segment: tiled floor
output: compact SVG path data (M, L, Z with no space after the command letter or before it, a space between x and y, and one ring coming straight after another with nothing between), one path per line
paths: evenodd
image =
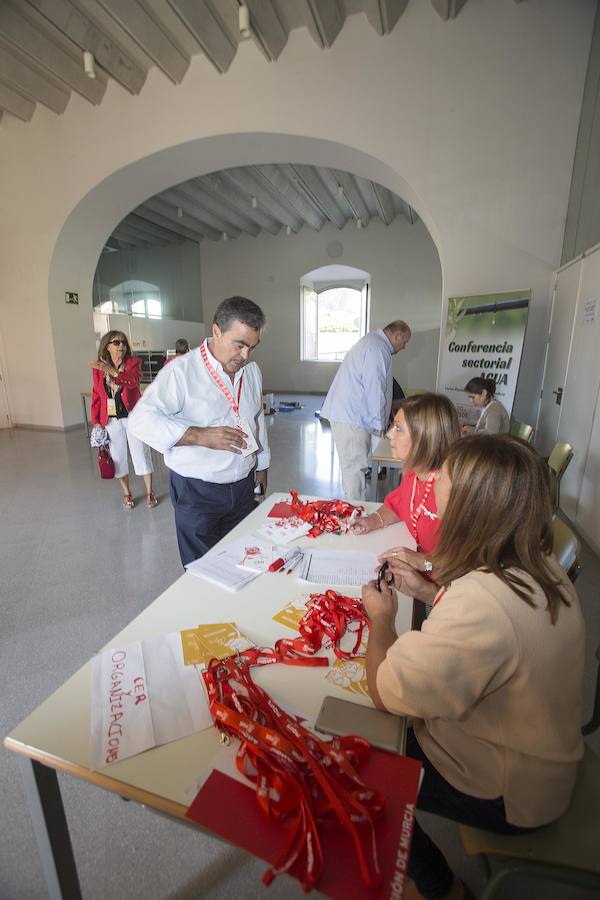
M95 457L81 431L67 434L26 431L0 431L0 653L3 691L0 712L0 731L4 735L181 574L167 489L166 469L158 462L155 484L162 503L150 512L143 502L130 513L121 508L117 484L99 481ZM280 878L267 890L260 885L263 864L210 838L69 777L60 778L85 900L191 900L198 897L289 898L304 896L294 883ZM327 496L340 495L339 470L328 431L314 415L320 398L304 397L305 409L276 415L268 421L273 456L269 489L284 492L294 487L305 493ZM15 757L4 749L0 777L0 900L36 900L46 893ZM600 562L586 549L578 587L588 622L587 711L591 697L593 650L600 637L597 591ZM454 824L425 815L421 820L445 851L451 864L476 891L483 885L477 865L463 856ZM535 900L578 900L588 896L584 891L523 884L502 894L503 898ZM143 494L142 479L132 478L134 493ZM589 741L600 750L597 734Z

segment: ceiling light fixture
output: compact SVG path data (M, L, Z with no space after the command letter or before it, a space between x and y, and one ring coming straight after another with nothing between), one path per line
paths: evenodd
M339 200L344 198L344 189L342 185L338 183L337 192Z
M183 216L183 211L181 207L177 207L177 216L178 218L182 218Z
M256 196L252 196L251 201L251 205L253 209L256 209L258 205Z
M289 236L291 234L292 230L290 225L287 225L286 230L286 234Z
M250 16L248 7L243 3L241 3L238 12L238 19L240 40L248 40L250 37Z
M222 234L222 239L223 241L227 241L228 237L227 232L224 231Z
M89 51L83 51L83 61L84 71L88 78L92 79L96 78L95 66L95 62L94 55Z
M356 226L358 230L362 229L363 225L361 217L356 220Z

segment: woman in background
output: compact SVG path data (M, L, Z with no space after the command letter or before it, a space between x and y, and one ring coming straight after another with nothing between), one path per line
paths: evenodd
M464 391L473 405L481 410L481 415L474 429L477 432L484 432L491 434L508 433L510 428L510 417L507 411L501 403L495 399L496 384L493 378L474 377L464 386ZM463 426L463 431L471 431L471 426Z
M152 466L150 448L128 432L128 415L140 398L141 360L132 355L127 337L121 332L113 330L104 335L100 342L97 359L91 362L93 381L91 407L92 424L106 427L109 438L109 450L115 466L115 476L119 480L123 494L123 505L125 509L132 509L135 502L130 490L127 452L128 444L136 474L143 477L146 489L148 509L153 509L158 503L152 489Z
M472 826L503 834L519 833L555 821L569 805L583 746L581 731L583 665L585 657L585 628L576 592L552 554L552 513L545 463L529 445L509 435L494 436L474 435L452 444L437 481L437 504L442 523L439 543L433 554L433 574L441 590L407 565L392 561L395 588L434 605L421 631L410 631L398 637L394 629L395 597L385 582L379 591L373 581L363 589L363 600L370 624L366 663L369 691L376 706L414 719L407 740L407 754L421 761L425 772L416 807ZM453 874L440 850L416 822L409 864L411 898L464 898L466 889Z

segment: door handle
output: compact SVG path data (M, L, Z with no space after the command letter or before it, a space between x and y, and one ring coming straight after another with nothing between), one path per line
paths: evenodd
M556 405L561 405L563 392L563 388L560 387L552 392L555 395L556 399L555 401Z

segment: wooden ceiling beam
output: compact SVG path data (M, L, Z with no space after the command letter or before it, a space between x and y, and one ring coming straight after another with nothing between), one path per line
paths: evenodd
M275 4L270 0L245 0L245 4L249 10L251 31L261 50L270 62L278 59L288 40L289 31L279 16Z
M345 10L340 0L297 0L298 6L302 7L303 18L314 41L323 49L331 47L335 41L344 24L345 18Z
M239 190L246 195L246 202L250 205L252 196L256 197L270 215L281 223L297 231L302 227L302 220L296 213L292 213L286 206L276 200L273 195L273 191L269 191L265 179L249 168L233 168L226 171L227 178L235 183Z
M274 235L280 230L281 224L276 218L266 212L265 207L257 203L256 207L252 207L252 199L244 192L240 191L236 184L228 178L228 170L224 170L218 173L214 173L204 176L198 180L206 190L211 192L216 197L223 198L229 204L235 207L242 216L246 217L263 229Z
M145 52L173 83L178 84L183 80L190 63L190 59L173 41L168 33L158 26L142 5L134 0L96 0L142 48Z
M440 17L445 21L456 18L467 1L468 0L430 0L431 4Z
M167 202L182 209L183 213L198 221L203 226L209 227L222 236L223 232L227 233L228 237L235 238L239 236L240 230L227 222L221 217L206 210L197 199L193 189L185 183L163 192L159 196Z
M245 210L241 210L209 187L201 177L186 183L188 187L193 188L199 202L205 209L218 215L233 226L241 231L253 236L257 236L261 230L260 226L247 215Z
M396 214L391 193L384 187L373 182L369 183L378 208L378 215L386 225L390 225L395 218Z
M223 27L222 23L209 4L203 0L170 0L171 5L180 17L194 37L213 66L221 73L227 72L237 52L237 42L233 41L230 34Z
M407 7L408 0L364 0L364 8L368 21L380 36L390 34Z
M96 62L127 90L132 94L138 94L145 82L146 71L125 54L117 44L68 0L28 0L34 7L83 51L88 51L93 54Z
M35 64L33 60L27 59L15 47L11 46L0 40L0 79L30 99L40 103L57 113L62 113L68 104L70 93L64 86L60 86L55 80L50 78L46 72Z
M363 226L367 225L370 219L370 214L362 198L359 193L353 178L350 174L338 170L323 168L321 172L328 189L336 199L341 208L348 211L355 220L360 220Z
M319 208L333 224L342 229L348 221L347 217L331 195L319 175L319 171L316 167L304 165L284 165L283 168L290 173L298 186Z
M151 245L134 238L126 233L119 227L114 230L111 236L118 240L122 244L126 245L128 249L130 248L141 247L146 248Z
M163 239L168 242L180 244L186 239L183 236L172 230L148 221L135 214L130 214L122 221L127 225L135 228L138 232L154 237Z
M124 219L118 227L122 234L129 234L133 237L146 242L152 245L161 246L166 246L170 243L174 243L174 237L167 237L151 234L137 227L127 219Z
M30 121L35 110L35 103L28 99L16 90L2 81L0 81L0 106L6 111L25 122Z
M175 233L186 239L199 243L204 234L196 229L189 228L181 224L181 220L177 218L174 223L170 218L155 210L148 207L147 202L133 210L133 214L143 220L163 227L168 230L172 230Z
M222 233L209 225L202 222L186 213L181 203L166 201L163 194L148 199L143 205L145 208L158 213L169 220L176 226L180 224L191 231L213 240L217 240L221 238ZM178 207L182 209L182 215L178 216L177 211Z
M6 40L82 96L94 104L99 104L106 90L106 77L99 71L97 79L89 79L84 72L81 58L78 59L74 46L71 54L61 44L67 41L50 22L22 0L17 0L18 9L4 0L0 4L0 33Z
M284 166L272 165L261 165L256 168L262 177L272 186L274 195L279 202L286 205L292 213L296 214L318 232L328 220L324 212L303 194L299 192L293 178L286 170Z

